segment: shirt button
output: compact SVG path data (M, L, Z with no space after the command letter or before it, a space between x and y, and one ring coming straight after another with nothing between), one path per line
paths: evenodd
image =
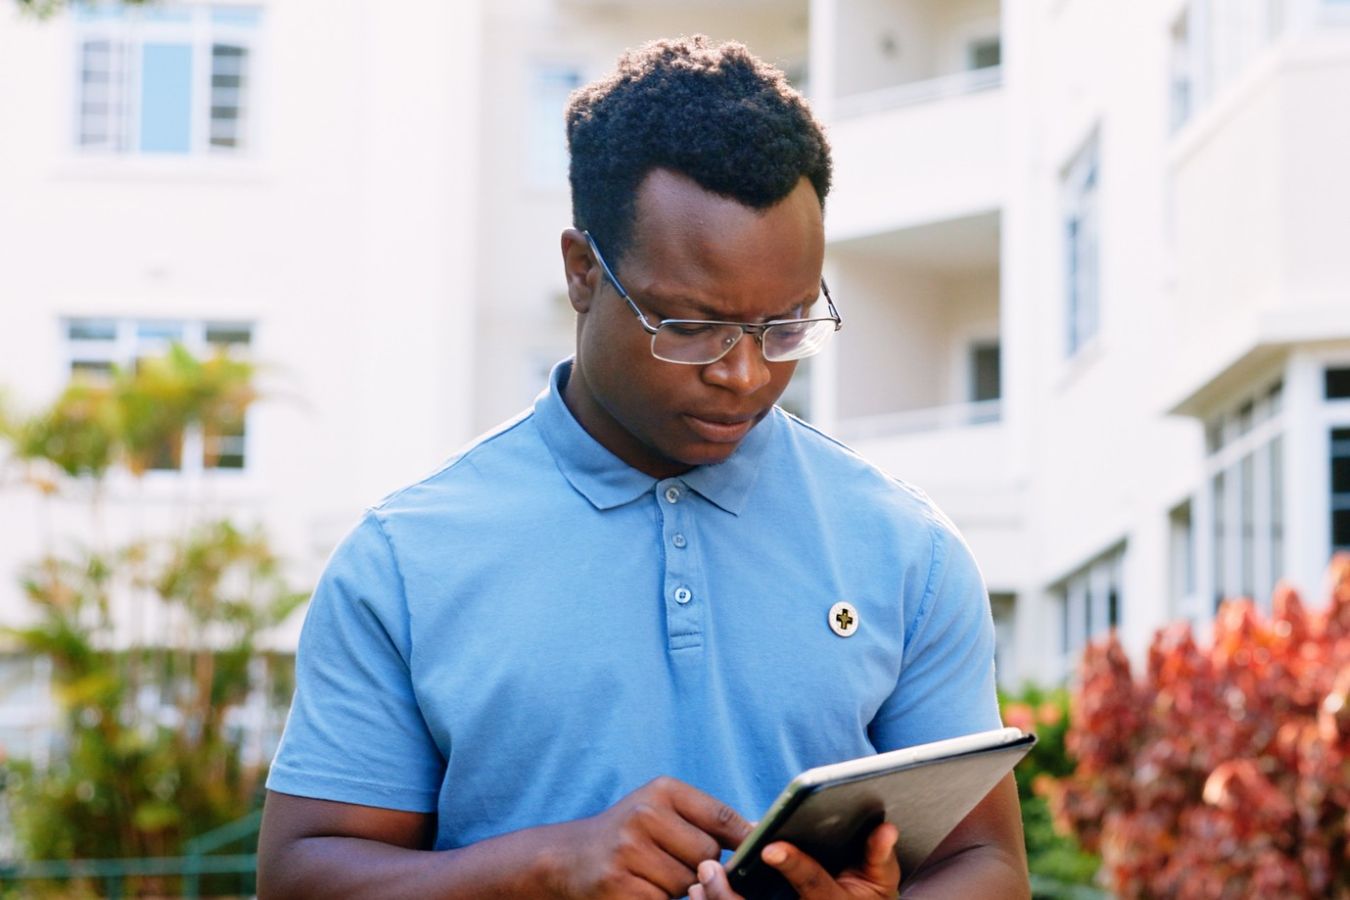
M672 542L675 547L682 549L686 547L687 541L684 535L676 533L672 538Z
M682 605L689 603L692 598L692 593L687 587L681 587L675 590L674 597L675 601Z
M664 494L666 501L672 504L677 503L680 497L680 489L674 486L670 486L666 490Z

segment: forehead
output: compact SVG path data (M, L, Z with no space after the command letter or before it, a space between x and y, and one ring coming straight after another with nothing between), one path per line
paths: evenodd
M638 295L681 297L726 311L772 313L785 311L787 305L812 299L818 294L824 251L823 222L819 200L805 177L787 197L765 210L752 209L734 200L707 191L685 176L659 169L646 176L637 193L632 246L623 261L625 286Z

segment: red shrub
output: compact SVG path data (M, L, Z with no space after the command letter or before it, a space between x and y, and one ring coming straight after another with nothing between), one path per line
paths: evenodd
M1341 556L1331 566L1332 597L1326 609L1309 614L1291 588L1277 587L1269 619L1247 601L1225 602L1216 619L1211 647L1199 647L1186 624L1159 631L1149 651L1146 672L1137 682L1116 636L1085 651L1079 688L1074 695L1067 749L1078 765L1073 775L1057 781L1043 778L1038 789L1048 795L1059 826L1102 855L1106 878L1121 897L1220 898L1293 897L1350 898L1350 556Z

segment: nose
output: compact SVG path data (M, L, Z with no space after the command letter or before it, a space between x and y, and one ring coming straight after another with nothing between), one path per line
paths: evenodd
M768 384L772 375L756 337L743 336L723 358L704 367L702 376L706 382L725 388L743 396L751 395Z

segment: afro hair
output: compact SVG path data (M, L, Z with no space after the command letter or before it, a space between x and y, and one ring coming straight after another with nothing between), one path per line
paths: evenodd
M569 152L574 227L591 231L614 261L621 259L632 241L637 188L651 171L660 167L687 176L706 190L755 209L767 209L788 196L803 176L810 181L823 208L831 178L830 150L825 135L801 95L788 84L782 72L755 57L744 45L734 42L716 43L700 35L650 42L621 56L615 73L577 90L570 96L565 115Z

